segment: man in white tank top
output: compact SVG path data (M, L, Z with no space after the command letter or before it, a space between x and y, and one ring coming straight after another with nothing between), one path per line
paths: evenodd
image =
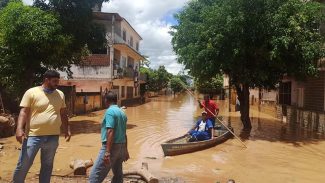
M210 119L207 118L207 113L208 112L204 111L202 113L202 118L199 120L198 120L196 124L188 133L191 137L189 141L191 142L194 141L201 141L211 139L213 136L213 125Z

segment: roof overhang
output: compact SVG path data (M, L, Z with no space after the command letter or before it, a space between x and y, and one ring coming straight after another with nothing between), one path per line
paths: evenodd
M143 60L145 60L145 57L138 52L128 45L124 43L116 43L112 46L116 49L127 53L127 55L131 56L134 59L138 61Z

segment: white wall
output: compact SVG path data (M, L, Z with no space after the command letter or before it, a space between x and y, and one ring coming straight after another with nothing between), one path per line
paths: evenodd
M136 50L136 43L138 42L140 46L140 41L141 39L132 27L130 27L130 26L124 19L121 23L121 35L123 35L122 33L124 29L126 32L126 43L135 50ZM130 42L132 36L133 38L133 46L130 45Z
M107 66L86 66L82 67L74 65L72 65L71 70L73 73L73 78L80 79L111 79L111 67ZM63 76L66 80L67 79L67 75L65 72L60 72L62 78Z
M125 57L127 61L126 62L126 66L127 68L129 64L128 59L128 54L125 52L121 51L121 56L120 65L122 65L122 57ZM133 57L134 61L134 64L133 69L135 69L135 66L139 66L137 67L138 69L139 72L140 61L139 60L135 60Z
M283 79L282 82L291 82L291 105L294 106L298 106L299 92L299 88L304 88L304 87L303 83L295 80L296 79L290 78L285 78L287 79Z

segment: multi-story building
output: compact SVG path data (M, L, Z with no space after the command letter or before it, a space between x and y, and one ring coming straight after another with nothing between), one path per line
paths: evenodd
M145 77L139 74L140 62L145 59L139 51L140 43L142 39L135 29L130 25L128 21L116 13L93 12L94 21L104 26L106 31L106 36L108 43L107 49L103 50L92 50L92 53L83 60L80 65L74 65L70 68L73 73L71 79L68 79L66 73L62 73L64 78L61 83L63 85L76 85L76 92L97 92L101 91L105 92L110 90L118 93L119 101L122 105L128 103L133 103L140 100L140 84L145 82Z

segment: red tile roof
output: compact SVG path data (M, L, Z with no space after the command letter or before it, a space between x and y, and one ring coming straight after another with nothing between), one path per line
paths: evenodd
M90 66L110 66L110 56L106 54L95 54L87 56L83 62L82 61L81 65Z

